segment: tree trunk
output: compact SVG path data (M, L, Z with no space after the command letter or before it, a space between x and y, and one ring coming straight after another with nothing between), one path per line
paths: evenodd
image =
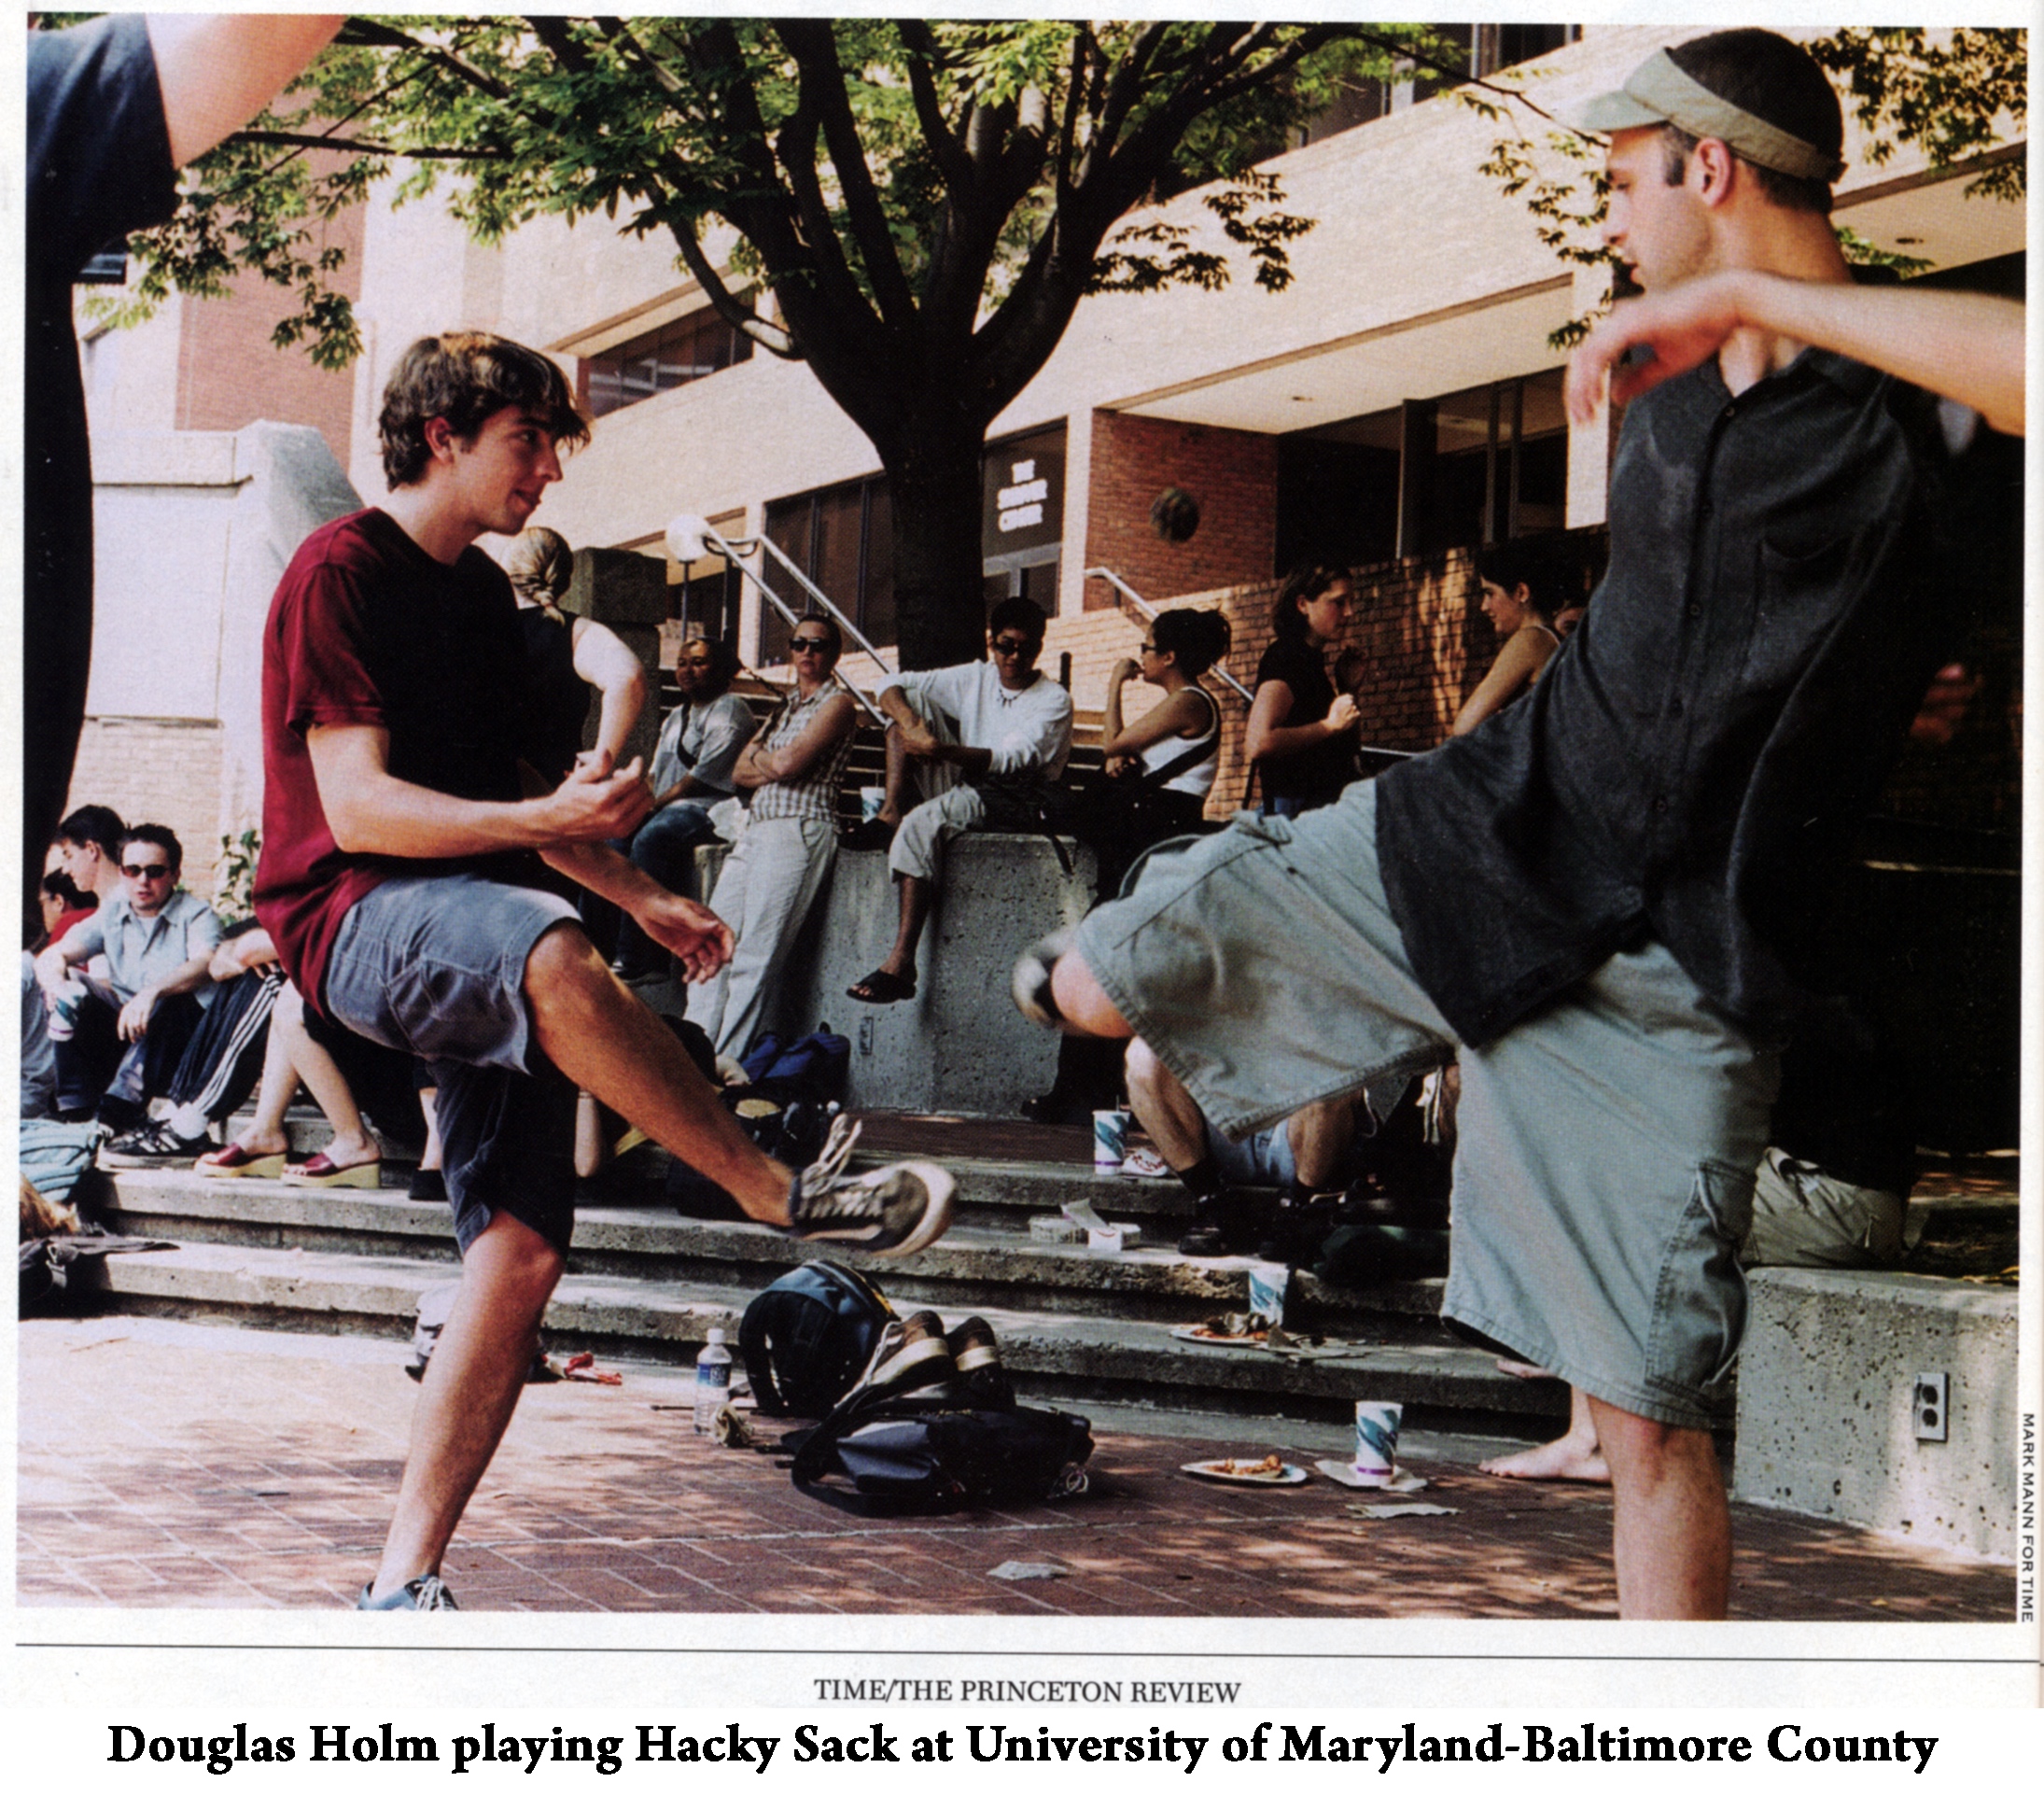
M982 564L981 441L975 437L956 437L945 442L917 442L897 456L883 455L891 500L892 571L902 668L925 669L984 658L986 652Z

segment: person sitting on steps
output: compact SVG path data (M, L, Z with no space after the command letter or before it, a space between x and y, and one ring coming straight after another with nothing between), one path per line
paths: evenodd
M1062 777L1071 744L1072 709L1069 693L1035 669L1047 625L1043 610L1026 597L1013 596L995 607L988 624L990 660L892 676L879 688L878 702L889 716L885 801L874 821L880 834L891 833L889 867L899 887L899 921L894 944L876 970L848 989L847 995L860 1002L883 1005L914 997L917 989L915 956L940 873L944 845L963 831L1023 821L1050 782ZM912 793L921 800L903 812Z

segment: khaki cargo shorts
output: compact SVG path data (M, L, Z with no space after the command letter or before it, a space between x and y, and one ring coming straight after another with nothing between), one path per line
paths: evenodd
M1150 863L1131 897L1099 907L1081 925L1075 947L1121 1013L1185 1085L1215 1128L1236 1138L1316 1101L1362 1088L1393 1097L1410 1073L1459 1057L1463 1086L1454 1171L1451 1267L1442 1312L1627 1411L1681 1427L1711 1426L1744 1326L1745 1285L1738 1262L1777 1077L1777 1057L1711 1003L1658 942L1615 955L1567 995L1480 1051L1463 1047L1412 974L1378 872L1374 790L1353 784L1337 803L1294 820L1239 815L1227 831Z

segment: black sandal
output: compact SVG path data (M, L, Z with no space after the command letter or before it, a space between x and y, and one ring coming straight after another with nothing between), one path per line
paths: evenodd
M888 1004L913 998L917 989L915 978L895 974L883 969L877 969L847 989L847 995L858 1002L874 1004Z

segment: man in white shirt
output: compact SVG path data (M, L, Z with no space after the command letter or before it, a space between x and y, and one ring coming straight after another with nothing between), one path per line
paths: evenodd
M899 925L893 947L875 971L848 989L847 995L863 1003L888 1003L915 996L915 955L941 869L944 845L961 831L984 826L988 817L984 788L1013 793L1024 802L1061 776L1070 754L1073 713L1069 693L1035 670L1046 626L1045 614L1031 600L1015 596L996 606L989 624L990 660L893 676L879 691L879 703L889 718L886 797L875 821L892 832L889 866L899 886Z

